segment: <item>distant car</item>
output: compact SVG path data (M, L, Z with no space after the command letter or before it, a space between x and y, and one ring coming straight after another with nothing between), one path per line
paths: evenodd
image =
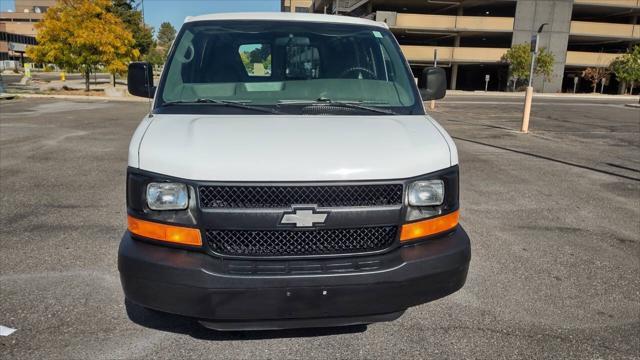
M129 68L129 91L135 95L153 98L152 110L135 131L130 145L127 184L128 229L119 248L119 267L125 298L146 308L197 318L204 326L218 330L271 329L364 324L397 319L407 308L449 295L464 285L470 259L470 242L459 222L458 157L454 141L438 123L425 113L420 92L397 42L385 24L357 18L308 14L218 14L188 18L177 36L156 90L149 63L132 63ZM443 69L427 68L419 82L426 100L444 98L446 83Z

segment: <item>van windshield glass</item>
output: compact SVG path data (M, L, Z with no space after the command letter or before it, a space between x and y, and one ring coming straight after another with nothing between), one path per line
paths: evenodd
M219 106L210 100L231 101L240 104L278 108L279 112L288 113L304 107L340 108L344 110L377 113L409 113L421 107L416 99L413 81L396 41L388 30L373 26L287 21L205 21L186 24L177 40L159 88L157 105L161 107L165 104L197 104L204 107L217 107L216 111L238 111L239 107ZM375 111L380 108L389 108L387 112Z

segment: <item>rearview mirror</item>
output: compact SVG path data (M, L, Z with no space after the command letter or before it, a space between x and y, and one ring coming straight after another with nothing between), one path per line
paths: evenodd
M445 98L447 85L446 74L443 68L430 67L423 70L422 76L419 80L419 85L423 98L425 101Z
M275 42L277 46L309 46L310 44L310 39L307 37L298 37L290 35L291 36L277 38Z
M155 93L155 87L153 84L153 69L151 64L147 62L133 62L129 64L128 71L128 81L127 79L129 93L135 96L149 98L153 98Z

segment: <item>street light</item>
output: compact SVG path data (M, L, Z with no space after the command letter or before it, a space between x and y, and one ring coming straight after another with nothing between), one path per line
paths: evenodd
M532 37L531 42L531 63L529 81L528 86L526 89L525 98L525 102L522 121L521 132L528 133L530 115L533 92L533 77L535 68L535 64L539 47L539 37L545 25L548 25L548 23L543 23L538 29L537 33Z
M434 50L434 63L433 67L437 67L438 59L438 50L436 47ZM429 108L430 110L434 110L436 106L435 100L431 100L429 104Z

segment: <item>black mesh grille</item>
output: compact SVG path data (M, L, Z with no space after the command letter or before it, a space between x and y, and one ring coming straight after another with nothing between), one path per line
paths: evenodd
M396 205L402 204L403 184L377 184L375 185L345 185L323 186L199 186L200 202L202 208L288 208L293 205L306 204L312 204L322 207L358 207Z
M265 231L241 230L206 230L206 237L210 248L215 252L223 255L240 256L289 256L322 255L367 252L385 249L391 246L395 240L397 231L397 226L387 226L383 227L354 228L346 229L324 229L296 231L292 230L269 230Z

